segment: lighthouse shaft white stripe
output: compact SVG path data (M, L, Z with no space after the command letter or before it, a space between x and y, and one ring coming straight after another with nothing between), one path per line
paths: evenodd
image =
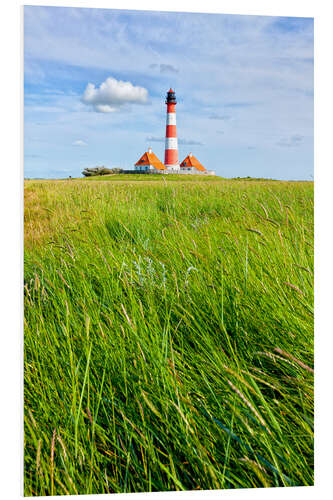
M165 149L178 149L177 138L175 137L166 137L165 144Z
M167 113L166 125L176 125L176 113Z

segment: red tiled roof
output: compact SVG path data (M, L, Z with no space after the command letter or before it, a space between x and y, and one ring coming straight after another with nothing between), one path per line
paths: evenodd
M161 170L162 170L166 169L162 162L161 162L153 152L145 152L135 165L135 166L142 165L153 165L156 169Z
M186 157L180 165L180 167L195 167L197 170L202 171L206 171L205 167L203 166L193 154L191 154Z

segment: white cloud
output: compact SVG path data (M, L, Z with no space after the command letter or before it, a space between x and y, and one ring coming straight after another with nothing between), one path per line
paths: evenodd
M139 104L146 104L148 101L148 91L144 87L134 86L130 81L125 82L109 76L98 88L93 83L88 83L86 88L82 97L82 101L84 104L92 106L96 112L106 113L115 112L123 105L132 103Z
M160 64L152 63L154 64L150 64L149 67L151 69L159 69L160 73L177 73L179 72L178 68L170 64Z
M178 144L181 145L199 145L197 146L205 145L202 142L190 139L188 139L178 138ZM150 136L146 138L146 141L151 142L165 142L165 137L162 137Z
M292 135L291 137L285 138L281 138L276 144L281 147L296 147L300 145L303 141L304 137L300 135L296 134L298 135Z
M85 146L88 144L85 141L81 140L77 140L73 142L72 145L75 146Z
M209 119L220 120L229 120L232 118L228 115L221 115L217 113L214 113L209 116Z
M151 142L163 142L165 141L165 137L158 137L154 136L150 136L146 138L146 141Z
M196 145L200 146L205 144L202 142L190 139L182 139L181 137L178 141L179 144L182 145Z

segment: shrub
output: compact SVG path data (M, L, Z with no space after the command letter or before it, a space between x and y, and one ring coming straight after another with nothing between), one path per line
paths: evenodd
M83 175L87 177L92 176L109 175L114 174L118 174L122 172L122 169L118 168L114 168L110 169L103 166L97 166L99 167L89 168L85 168L82 173Z

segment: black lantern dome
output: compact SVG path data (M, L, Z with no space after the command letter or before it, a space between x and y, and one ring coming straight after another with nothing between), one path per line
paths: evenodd
M165 104L171 103L175 104L177 103L175 93L170 87L170 89L167 93Z

